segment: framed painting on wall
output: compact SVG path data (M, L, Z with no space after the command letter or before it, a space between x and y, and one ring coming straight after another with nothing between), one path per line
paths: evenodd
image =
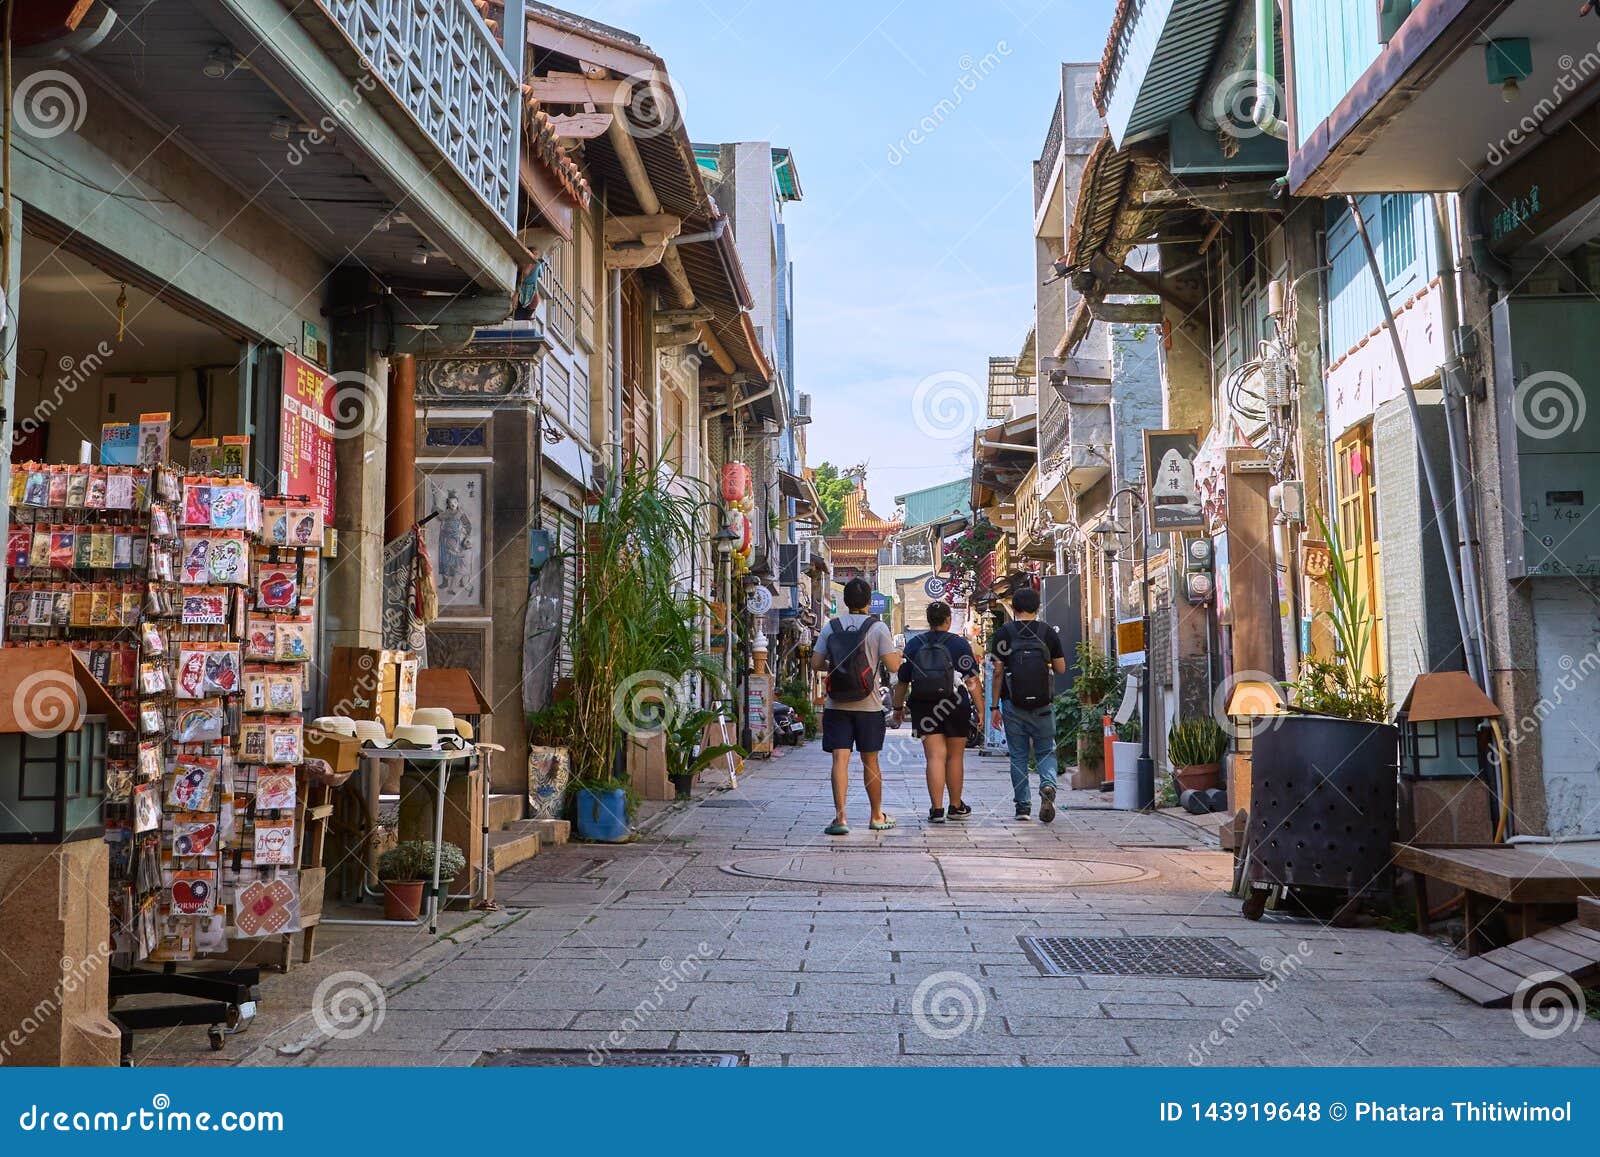
M486 499L484 471L431 472L423 477L425 534L433 566L441 611L447 615L480 612L486 609L485 570Z

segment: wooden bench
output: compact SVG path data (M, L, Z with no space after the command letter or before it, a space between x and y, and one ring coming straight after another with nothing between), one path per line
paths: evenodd
M1426 846L1398 843L1394 845L1394 865L1412 872L1417 880L1419 930L1427 931L1428 915L1425 880L1433 879L1463 890L1463 915L1466 927L1465 950L1473 956L1497 947L1485 924L1497 914L1503 918L1509 939L1521 940L1573 919L1579 899L1600 897L1600 867L1557 858L1547 852L1505 845L1461 846Z

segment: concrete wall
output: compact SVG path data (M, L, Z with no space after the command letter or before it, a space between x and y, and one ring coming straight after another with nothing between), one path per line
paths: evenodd
M1406 401L1397 398L1379 407L1374 420L1375 477L1378 481L1376 505L1382 552L1382 590L1387 648L1388 692L1392 703L1402 702L1418 674L1432 671L1465 669L1459 628L1449 590L1446 566L1420 461L1415 431ZM1423 435L1430 446L1443 447L1446 439L1442 401L1435 396L1421 408Z

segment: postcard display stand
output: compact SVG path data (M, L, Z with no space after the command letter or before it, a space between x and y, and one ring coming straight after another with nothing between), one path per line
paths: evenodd
M220 999L231 1025L256 978L253 970L235 969L208 992L197 976L177 976L176 963L230 952L230 942L288 936L301 928L299 875L306 665L312 653L321 514L301 499L266 499L246 480L240 456L208 455L197 442L188 475L175 466L15 465L9 486L13 517L6 553L11 580L6 604L8 647L68 643L136 723L136 732L111 735L104 822L111 855L113 993L161 991ZM173 1020L118 1016L127 1029L208 1021L193 1015Z

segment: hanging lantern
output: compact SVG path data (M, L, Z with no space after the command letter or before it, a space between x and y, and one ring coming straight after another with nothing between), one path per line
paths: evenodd
M750 486L751 474L748 466L742 462L734 461L725 464L721 471L721 494L724 501L731 504L737 504L748 495Z

